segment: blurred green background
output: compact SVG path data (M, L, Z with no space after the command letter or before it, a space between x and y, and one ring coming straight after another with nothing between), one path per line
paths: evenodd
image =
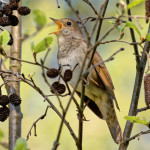
M136 67L135 64L135 59L133 47L123 43L111 43L109 44L101 45L97 48L99 52L105 61L111 54L120 48L124 47L126 51L121 52L116 56L114 60L106 64L109 71L113 80L115 88L115 92L121 111L116 110L117 114L122 130L123 130L126 122L124 118L128 113L134 85ZM67 5L65 1L60 1L60 7L62 8L58 9L55 0L34 0L25 2L25 6L26 5L32 9L30 10L38 9L42 10L46 15L47 19L52 25L42 30L33 38L28 39L23 43L22 58L29 61L33 60L30 44L31 41L38 43L51 32L57 28L55 24L49 19L49 17L58 18L71 18L77 20L75 16ZM84 113L86 118L91 121L84 122L83 143L83 150L100 150L114 150L118 149L118 145L116 145L112 139L105 121L101 120L94 115L87 107ZM22 137L26 139L26 136L33 122L39 117L43 114L46 108L47 104L41 96L34 90L27 85L21 82L21 94L22 102L21 107L23 115L22 126ZM28 141L27 140L28 146L31 150L47 150L51 149L57 134L60 123L60 119L53 110L49 109L46 118L38 122L37 127L37 137L34 136L34 132L32 130L32 135ZM41 68L39 67L23 63L22 64L22 71L26 76L31 73L35 73L34 79L37 84L45 93L50 94L49 89L45 83L41 76ZM65 125L64 125L60 140L59 150L75 150L76 148L74 141L71 136ZM145 135L141 136L139 141L136 139L130 142L129 150L150 150L150 135ZM89 16L95 16L95 15L89 6L83 2L79 0L74 0L72 4L79 11L81 18ZM47 60L46 65L50 67L57 67L57 40L55 36L56 35L52 35L54 43L51 46L51 51ZM72 103L66 117L76 134L78 133L78 120L76 115L77 113L75 105ZM33 21L33 17L32 13L26 17L22 17L23 32L26 31L31 34L35 32L35 27ZM116 7L117 0L110 0L106 14L106 17L115 16L117 8ZM132 9L133 15L145 15L144 4L142 4ZM5 135L4 142L8 140L8 120L3 123L0 123L0 129L4 130ZM147 130L147 128L139 124L135 124L133 130L132 135L133 135L141 131ZM139 22L143 28L141 30L142 35L145 36L148 28L148 24L145 24L145 20L139 20ZM145 107L143 86L142 85L139 104L139 108ZM114 39L119 38L119 33L116 29L108 36L106 40ZM150 109L145 112L140 113L137 115L150 121ZM111 25L106 19L102 27L102 35ZM128 27L127 29L126 27L125 32L124 40L131 41ZM92 2L95 7L99 9L100 5L104 0L100 1L94 0ZM51 96L51 100L58 108L59 106L57 99ZM90 22L86 24L90 32L94 23ZM68 101L69 97L66 97L61 100L64 106ZM44 56L45 52L41 52L36 56L40 59ZM139 36L136 34L138 42L140 41ZM0 146L0 150L4 150L4 148ZM56 80L50 80L51 83Z

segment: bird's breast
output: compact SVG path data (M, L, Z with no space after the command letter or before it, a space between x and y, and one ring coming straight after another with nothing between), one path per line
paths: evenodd
M82 65L84 58L84 56L80 53L76 53L76 51L72 51L72 53L68 53L65 57L62 57L58 59L59 64L61 67L61 72L63 76L65 71L65 70L69 69L73 71L73 75L71 81L68 83L73 87L73 89L76 83L79 78L79 77L81 70Z

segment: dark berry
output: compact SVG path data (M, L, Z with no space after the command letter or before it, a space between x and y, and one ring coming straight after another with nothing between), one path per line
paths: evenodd
M4 6L3 9L3 14L6 14L8 16L12 15L12 10L8 4Z
M20 2L20 0L10 0L10 3L16 3Z
M146 14L145 14L147 18L146 21L147 24L149 20L148 18L150 17L150 1L148 0L145 1L145 6Z
M12 26L17 26L19 22L18 18L16 16L12 15L8 17L10 18L9 19Z
M150 104L150 74L147 74L144 78L144 84L145 98L145 102L147 106L147 108Z
M64 84L60 84L59 82L55 82L52 84L52 88L51 92L53 93L57 92L55 93L59 94L63 94L66 90L66 88ZM54 91L55 91L56 92L54 92Z
M22 15L26 15L30 14L31 11L30 8L23 6L21 7L20 7L17 9L19 14Z
M10 112L8 107L1 107L0 110L0 121L3 122L8 118L9 114L9 112Z
M15 2L11 2L10 1L9 6L11 9L12 10L17 10L18 8L18 6L19 4Z
M21 104L21 100L19 96L14 93L9 96L10 102L12 105L17 106Z
M10 21L9 17L0 17L0 26L6 27L4 26L10 26L11 25L11 21Z
M56 78L58 76L59 72L57 69L53 68L49 69L46 73L48 77L52 78Z
M1 95L0 98L0 105L5 106L8 104L9 104L9 97L6 95Z
M71 80L72 78L72 71L69 69L67 69L64 74L64 81L67 82Z

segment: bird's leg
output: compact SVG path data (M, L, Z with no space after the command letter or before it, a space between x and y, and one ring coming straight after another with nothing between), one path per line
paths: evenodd
M86 107L87 105L88 107L88 105L91 100L89 99L85 104L83 107L83 111Z
M81 119L80 113L77 113L78 120L79 119L83 121L90 121L88 120L87 120L85 116L84 117L84 113L82 118ZM83 113L86 107L87 105L88 107L88 105L91 100L89 99L85 104L83 107Z
M90 121L88 120L87 120L85 116L84 117L84 113L81 119L80 113L77 113L77 118L82 121Z

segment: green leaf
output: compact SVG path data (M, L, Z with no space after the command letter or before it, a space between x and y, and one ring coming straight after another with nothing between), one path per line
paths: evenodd
M127 8L129 9L134 7L144 2L146 0L134 0L128 4Z
M6 46L10 40L10 33L6 30L4 30L0 35L0 45L2 45L2 47Z
M22 138L18 138L16 142L16 144L14 148L14 150L27 150L27 145L26 140Z
M146 36L146 40L149 41L150 41L150 34L149 32Z
M137 32L140 37L141 37L141 34L139 30L135 24L133 22L127 21L125 25L122 27L121 32L123 32L124 28L127 27L131 28Z
M128 120L133 123L137 123L142 124L147 126L149 123L149 121L148 123L145 119L143 120L142 121L139 117L131 116L126 116L124 117L127 121Z
M44 38L44 39L35 46L33 50L35 53L38 53L46 50L52 42L53 40L53 38L49 36L49 37Z
M40 10L33 10L32 12L34 16L34 21L39 27L43 27L47 22L46 16L44 12Z
M4 135L3 131L0 129L0 141L3 139Z

